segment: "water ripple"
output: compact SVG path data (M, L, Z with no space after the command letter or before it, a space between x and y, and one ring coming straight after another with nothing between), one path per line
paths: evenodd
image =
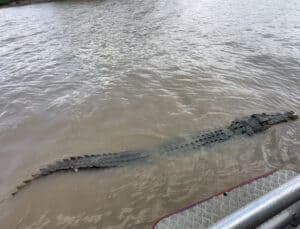
M200 1L190 0L72 1L64 1L0 9L0 199L42 164L66 156L97 152L112 152L152 146L174 136L180 136L197 131L226 125L234 118L253 113L292 110L300 113L300 19L299 15L300 1L295 0L261 1L236 1L206 0ZM193 155L180 155L169 158L157 158L148 165L103 172L98 171L49 177L31 186L17 197L1 206L0 228L81 228L90 227L123 228L147 228L158 216L233 185L238 182L275 168L285 168L299 170L299 149L300 143L299 122L274 127L262 135L246 139L237 139L221 145L201 150Z

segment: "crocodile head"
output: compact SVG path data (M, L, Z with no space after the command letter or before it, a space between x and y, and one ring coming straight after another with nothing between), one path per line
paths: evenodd
M230 130L236 134L245 134L252 135L255 133L263 131L267 129L276 124L289 121L291 120L295 120L299 117L292 111L288 111L290 112L279 113L269 114L264 113L260 114L256 114L233 121L229 127Z

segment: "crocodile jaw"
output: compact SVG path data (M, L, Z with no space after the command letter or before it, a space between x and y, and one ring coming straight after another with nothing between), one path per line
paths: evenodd
M260 114L256 114L238 119L232 122L229 128L234 134L245 134L252 135L255 133L261 132L271 127L272 126L280 123L298 119L298 115L296 115L294 111L290 111L288 112L269 114L264 113Z

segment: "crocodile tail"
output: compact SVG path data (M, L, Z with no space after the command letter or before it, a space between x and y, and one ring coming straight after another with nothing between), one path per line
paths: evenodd
M26 180L15 188L17 189L11 194L14 196L22 189L31 183L35 180L48 175L59 172L66 171L73 171L78 172L79 170L96 168L100 169L104 169L123 166L129 163L146 159L149 155L148 153L141 151L126 151L124 152L112 153L104 154L86 155L66 158L58 161L45 167L40 169L36 174L33 174L31 178Z

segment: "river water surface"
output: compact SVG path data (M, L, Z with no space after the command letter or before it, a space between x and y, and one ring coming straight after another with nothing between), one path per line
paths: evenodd
M277 168L282 168L300 171L300 121L276 126L257 136L234 139L226 143L204 148L196 153L171 157L158 157L150 163L103 171L97 170L53 175L36 181L13 198L8 195L23 180L27 178L41 166L67 156L94 153L114 152L152 146L170 138L226 125L234 118L258 112L270 112L288 110L300 111L300 0L249 0L132 0L76 1L72 0L0 9L0 228L110 228L149 228L155 219L164 214L267 171Z

